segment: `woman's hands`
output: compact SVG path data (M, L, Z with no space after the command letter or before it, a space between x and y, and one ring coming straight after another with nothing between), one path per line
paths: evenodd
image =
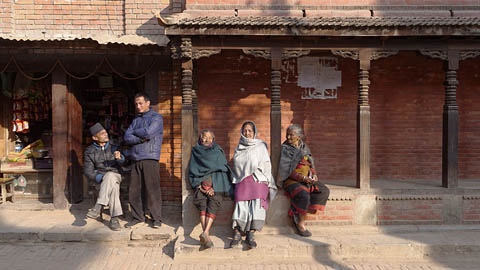
M209 188L208 190L204 189L201 185L199 188L201 192L209 196L214 196L214 192L213 188Z
M313 177L308 177L304 176L303 182L309 184L314 184L318 181L318 177L315 175L311 176Z

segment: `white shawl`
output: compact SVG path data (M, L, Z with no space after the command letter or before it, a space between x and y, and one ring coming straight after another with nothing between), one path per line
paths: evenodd
M235 151L233 159L233 179L232 183L237 184L239 183L248 176L253 175L256 182L267 184L270 190L270 200L272 200L275 195L277 188L271 172L271 163L269 154L267 149L267 145L263 140L254 138L255 139L249 139L242 135ZM256 128L254 125L255 136L256 138ZM271 194L273 190L275 193Z

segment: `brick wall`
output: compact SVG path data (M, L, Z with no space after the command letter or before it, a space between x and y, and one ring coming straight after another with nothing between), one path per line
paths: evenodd
M442 117L444 98L444 73L442 61L425 57L413 52L403 52L395 56L373 61L370 73L371 82L370 89L371 119L371 179L441 179L442 139Z
M162 145L162 152L160 157L161 173L162 200L177 203L181 203L181 192L182 188L181 173L181 138L181 111L181 94L178 82L174 81L173 73L169 72L160 72L159 79L159 101L158 108L164 119L164 135Z
M13 5L13 16L15 24L14 28L16 34L21 35L53 37L90 36L99 34L120 35L128 34L149 35L161 34L163 30L157 23L152 11L168 10L169 0L163 0L158 1L150 0L121 0L71 1L63 0L59 1L49 0L16 0Z
M434 223L440 223L443 221L442 208L443 210L442 200L438 198L434 198L430 199L397 200L377 200L377 210L378 224L405 224Z
M402 52L395 56L373 61L370 74L371 134L371 179L441 179L442 135L442 117L444 98L444 69L442 61L429 58L414 52ZM221 54L200 59L196 64L199 92L199 128L211 128L216 133L217 141L225 150L227 158L231 159L239 138L239 130L242 122L249 119L258 123L259 137L269 143L270 139L269 115L270 109L269 81L270 65L268 60L248 56L239 51L225 51ZM304 127L307 142L316 160L320 178L325 181L354 180L356 164L356 118L358 63L350 59L338 58L338 67L342 72L342 85L338 90L338 99L326 100L301 100L301 90L291 78L287 81L286 72L282 72L282 142L288 125L295 123ZM480 70L479 64L473 59L461 64L459 75L460 134L459 138L460 178L474 178L479 176L480 160L476 158L480 141L475 131L480 127L478 104L480 97L474 89L479 87L477 74L467 72Z
M256 123L258 131L258 138L263 139L269 144L270 136L269 116L270 110L269 85L270 64L267 60L244 55L238 51L224 51L221 54L199 59L195 67L197 71L196 78L198 85L198 124L199 130L206 128L212 129L216 136L216 141L224 150L228 161L232 158L240 137L241 124L247 120L252 120Z
M236 146L240 137L240 127L244 120L252 120L256 122L260 138L270 144L270 87L270 62L264 59L248 56L238 51L223 51L222 54L200 59L197 64L198 77L199 128L211 128L216 134L216 140L224 149L228 159L232 158ZM343 85L339 91L341 99L333 100L301 100L301 89L294 83L285 83L285 71L282 76L284 83L282 87L282 141L285 136L287 127L293 123L299 124L305 128L308 143L316 159L320 178L324 180L355 179L356 106L357 94L355 64L353 60L339 59L339 66L343 71Z
M329 200L326 206L324 211L317 211L316 215L308 214L306 217L307 223L312 225L317 224L352 224L354 217L354 211L353 206L354 202L350 200L345 201L337 200Z
M457 100L459 107L459 179L480 179L480 173L480 99L480 68L479 57L460 61L460 68L457 74L459 83L457 89Z
M13 17L12 8L13 2L10 0L0 0L0 34L5 33L10 33L12 32L13 22Z
M463 214L464 220L466 223L471 222L479 222L480 220L480 201L479 197L474 199L463 200Z
M353 181L356 176L356 106L358 97L357 82L357 65L355 61L338 57L338 69L342 71L342 78L341 87L337 88L339 98L322 100L321 99L307 100L301 98L302 89L297 84L296 79L286 79L286 72L282 73L283 81L281 92L282 106L282 143L285 139L287 127L292 124L297 124L303 127L306 138L306 142L311 150L314 157L318 174L320 180L324 181L349 180ZM310 56L323 56L334 57L328 53L322 54L310 54ZM293 77L296 75L294 71Z

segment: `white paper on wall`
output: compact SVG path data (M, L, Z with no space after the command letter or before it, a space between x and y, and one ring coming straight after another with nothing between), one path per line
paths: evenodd
M337 88L341 86L341 71L338 70L338 62L336 57L302 57L297 60L298 78L297 85L305 89L302 90L302 99L337 99Z

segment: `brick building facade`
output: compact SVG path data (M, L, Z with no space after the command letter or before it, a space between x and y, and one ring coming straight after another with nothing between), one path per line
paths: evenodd
M478 2L373 1L227 1L187 1L183 13L157 17L172 45L172 57L182 65L182 114L192 117L182 117L182 136L184 143L202 128L212 128L230 160L238 142L240 125L246 119L258 123L259 137L268 142L274 169L288 125L295 123L303 127L317 164L320 179L331 187L331 197L324 212L308 218L311 223L340 224L470 223L479 221L479 209L474 209L478 190L478 149L475 145L476 116L474 102L478 86L478 35L468 31L478 28ZM306 61L334 62L334 71L325 71L325 78L321 72L314 78L328 85L328 76L337 77L333 90L312 91L300 71ZM272 225L285 224L288 200L280 194L269 211L268 223ZM183 193L184 217L195 214L190 204L191 191L184 178ZM184 166L189 154L189 146L184 145L182 153Z
M477 101L480 69L478 58L480 49L478 37L480 4L476 1L390 1L214 0L50 1L21 0L0 2L0 46L4 49L0 68L14 55L36 55L36 49L60 59L73 59L80 54L89 59L97 55L124 54L131 63L140 55L157 55L160 63L148 80L154 88L149 89L157 101L155 108L165 116L165 138L160 162L164 200L183 207L184 218L195 215L190 204L191 191L185 177L191 146L199 129L212 128L230 160L238 141L241 122L250 119L258 124L260 138L268 142L273 161L278 160L280 142L284 140L286 127L295 122L305 129L307 141L317 161L319 176L333 191L325 212L308 218L312 222L341 224L442 223L480 222L478 183L480 171ZM342 75L334 98L308 98L308 89L298 85L299 63L301 57L335 62L335 70ZM285 224L287 199L280 195L269 213L269 224ZM62 186L66 177L65 172L54 179ZM136 75L145 70L139 67L129 72ZM225 209L223 215L226 224L230 210ZM79 68L77 72L92 70ZM1 155L7 150L0 148Z

